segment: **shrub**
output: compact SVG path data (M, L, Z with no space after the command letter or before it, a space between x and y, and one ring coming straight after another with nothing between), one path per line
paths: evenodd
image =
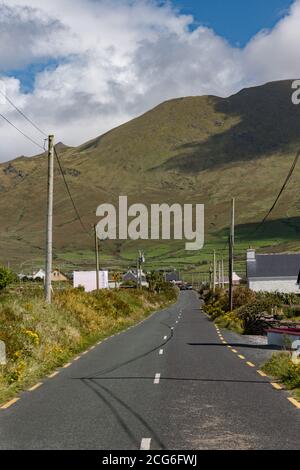
M300 364L296 364L292 362L290 353L284 353L274 354L271 358L263 367L264 371L272 376L277 378L284 383L287 387L291 389L295 388L300 387Z
M16 275L9 269L2 266L0 266L0 290L2 290L11 284L16 281Z
M264 330L269 326L269 324L266 318L270 314L272 309L272 305L269 301L263 300L256 300L255 302L247 304L239 308L236 312L237 316L240 320L242 324L245 334L264 334Z
M233 294L233 304L235 309L238 308L242 307L243 305L248 304L255 301L257 297L256 293L247 287L241 286L239 286L234 289Z

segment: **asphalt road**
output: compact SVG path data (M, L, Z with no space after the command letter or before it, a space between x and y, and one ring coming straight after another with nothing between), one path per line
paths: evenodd
M19 401L9 408L0 410L0 449L89 449L122 450L146 448L167 450L202 449L300 449L300 435L299 410L290 402L286 391L274 389L268 378L259 375L256 368L248 365L249 358L240 359L238 348L235 354L219 336L215 327L199 309L199 300L194 292L182 292L177 304L153 315L139 325L100 344L52 378L47 378L37 389L23 393Z

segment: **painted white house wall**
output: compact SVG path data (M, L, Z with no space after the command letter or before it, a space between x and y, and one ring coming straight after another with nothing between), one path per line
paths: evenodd
M96 271L85 271L81 272L73 272L73 284L74 288L80 287L84 287L86 292L91 292L97 290ZM108 277L108 271L99 271L99 285L100 289L105 289L109 288Z
M297 283L297 279L293 278L277 279L279 278L273 279L264 278L262 279L253 279L248 279L248 284L250 289L256 292L270 292L293 293L300 294L300 288Z

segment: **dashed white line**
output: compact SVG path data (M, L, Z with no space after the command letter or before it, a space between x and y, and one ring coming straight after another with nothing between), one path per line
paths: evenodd
M57 371L53 372L52 374L48 375L49 378L53 378L60 373Z
M141 442L140 450L144 450L145 451L150 450L151 444L151 438L143 438Z
M167 336L164 336L164 340L167 340Z
M161 375L162 374L158 373L155 375L154 384L159 384L160 382Z
M159 355L163 355L164 351L165 350L161 349L160 348Z
M43 385L42 383L38 383L27 390L31 391L35 391L35 390Z

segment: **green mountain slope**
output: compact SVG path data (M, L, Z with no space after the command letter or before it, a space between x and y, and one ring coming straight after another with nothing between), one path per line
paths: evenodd
M299 191L300 166L297 168L287 189L263 232L253 235L254 224L261 220L271 205L289 170L296 151L300 145L300 108L291 103L291 81L283 81L243 90L227 99L210 96L181 98L166 102L138 118L76 148L59 145L58 149L73 196L84 223L89 230L97 220L95 214L97 206L104 202L116 203L118 195L127 195L130 202L153 203L157 202L204 203L206 207L206 247L201 254L183 252L184 243L175 242L126 242L104 243L102 258L104 264L127 265L135 258L137 248L143 246L148 254L148 259L160 265L192 264L207 259L213 245L223 247L226 242L230 200L234 195L237 200L237 249L253 245L284 249L298 249L300 225L298 217L300 208ZM20 158L0 166L0 261L16 264L26 261L24 268L29 266L33 259L42 260L45 242L44 236L45 228L47 173L47 156L41 155L33 158ZM92 263L93 239L83 232L70 203L60 175L56 168L55 176L54 241L57 264L72 268L72 264L84 266Z

